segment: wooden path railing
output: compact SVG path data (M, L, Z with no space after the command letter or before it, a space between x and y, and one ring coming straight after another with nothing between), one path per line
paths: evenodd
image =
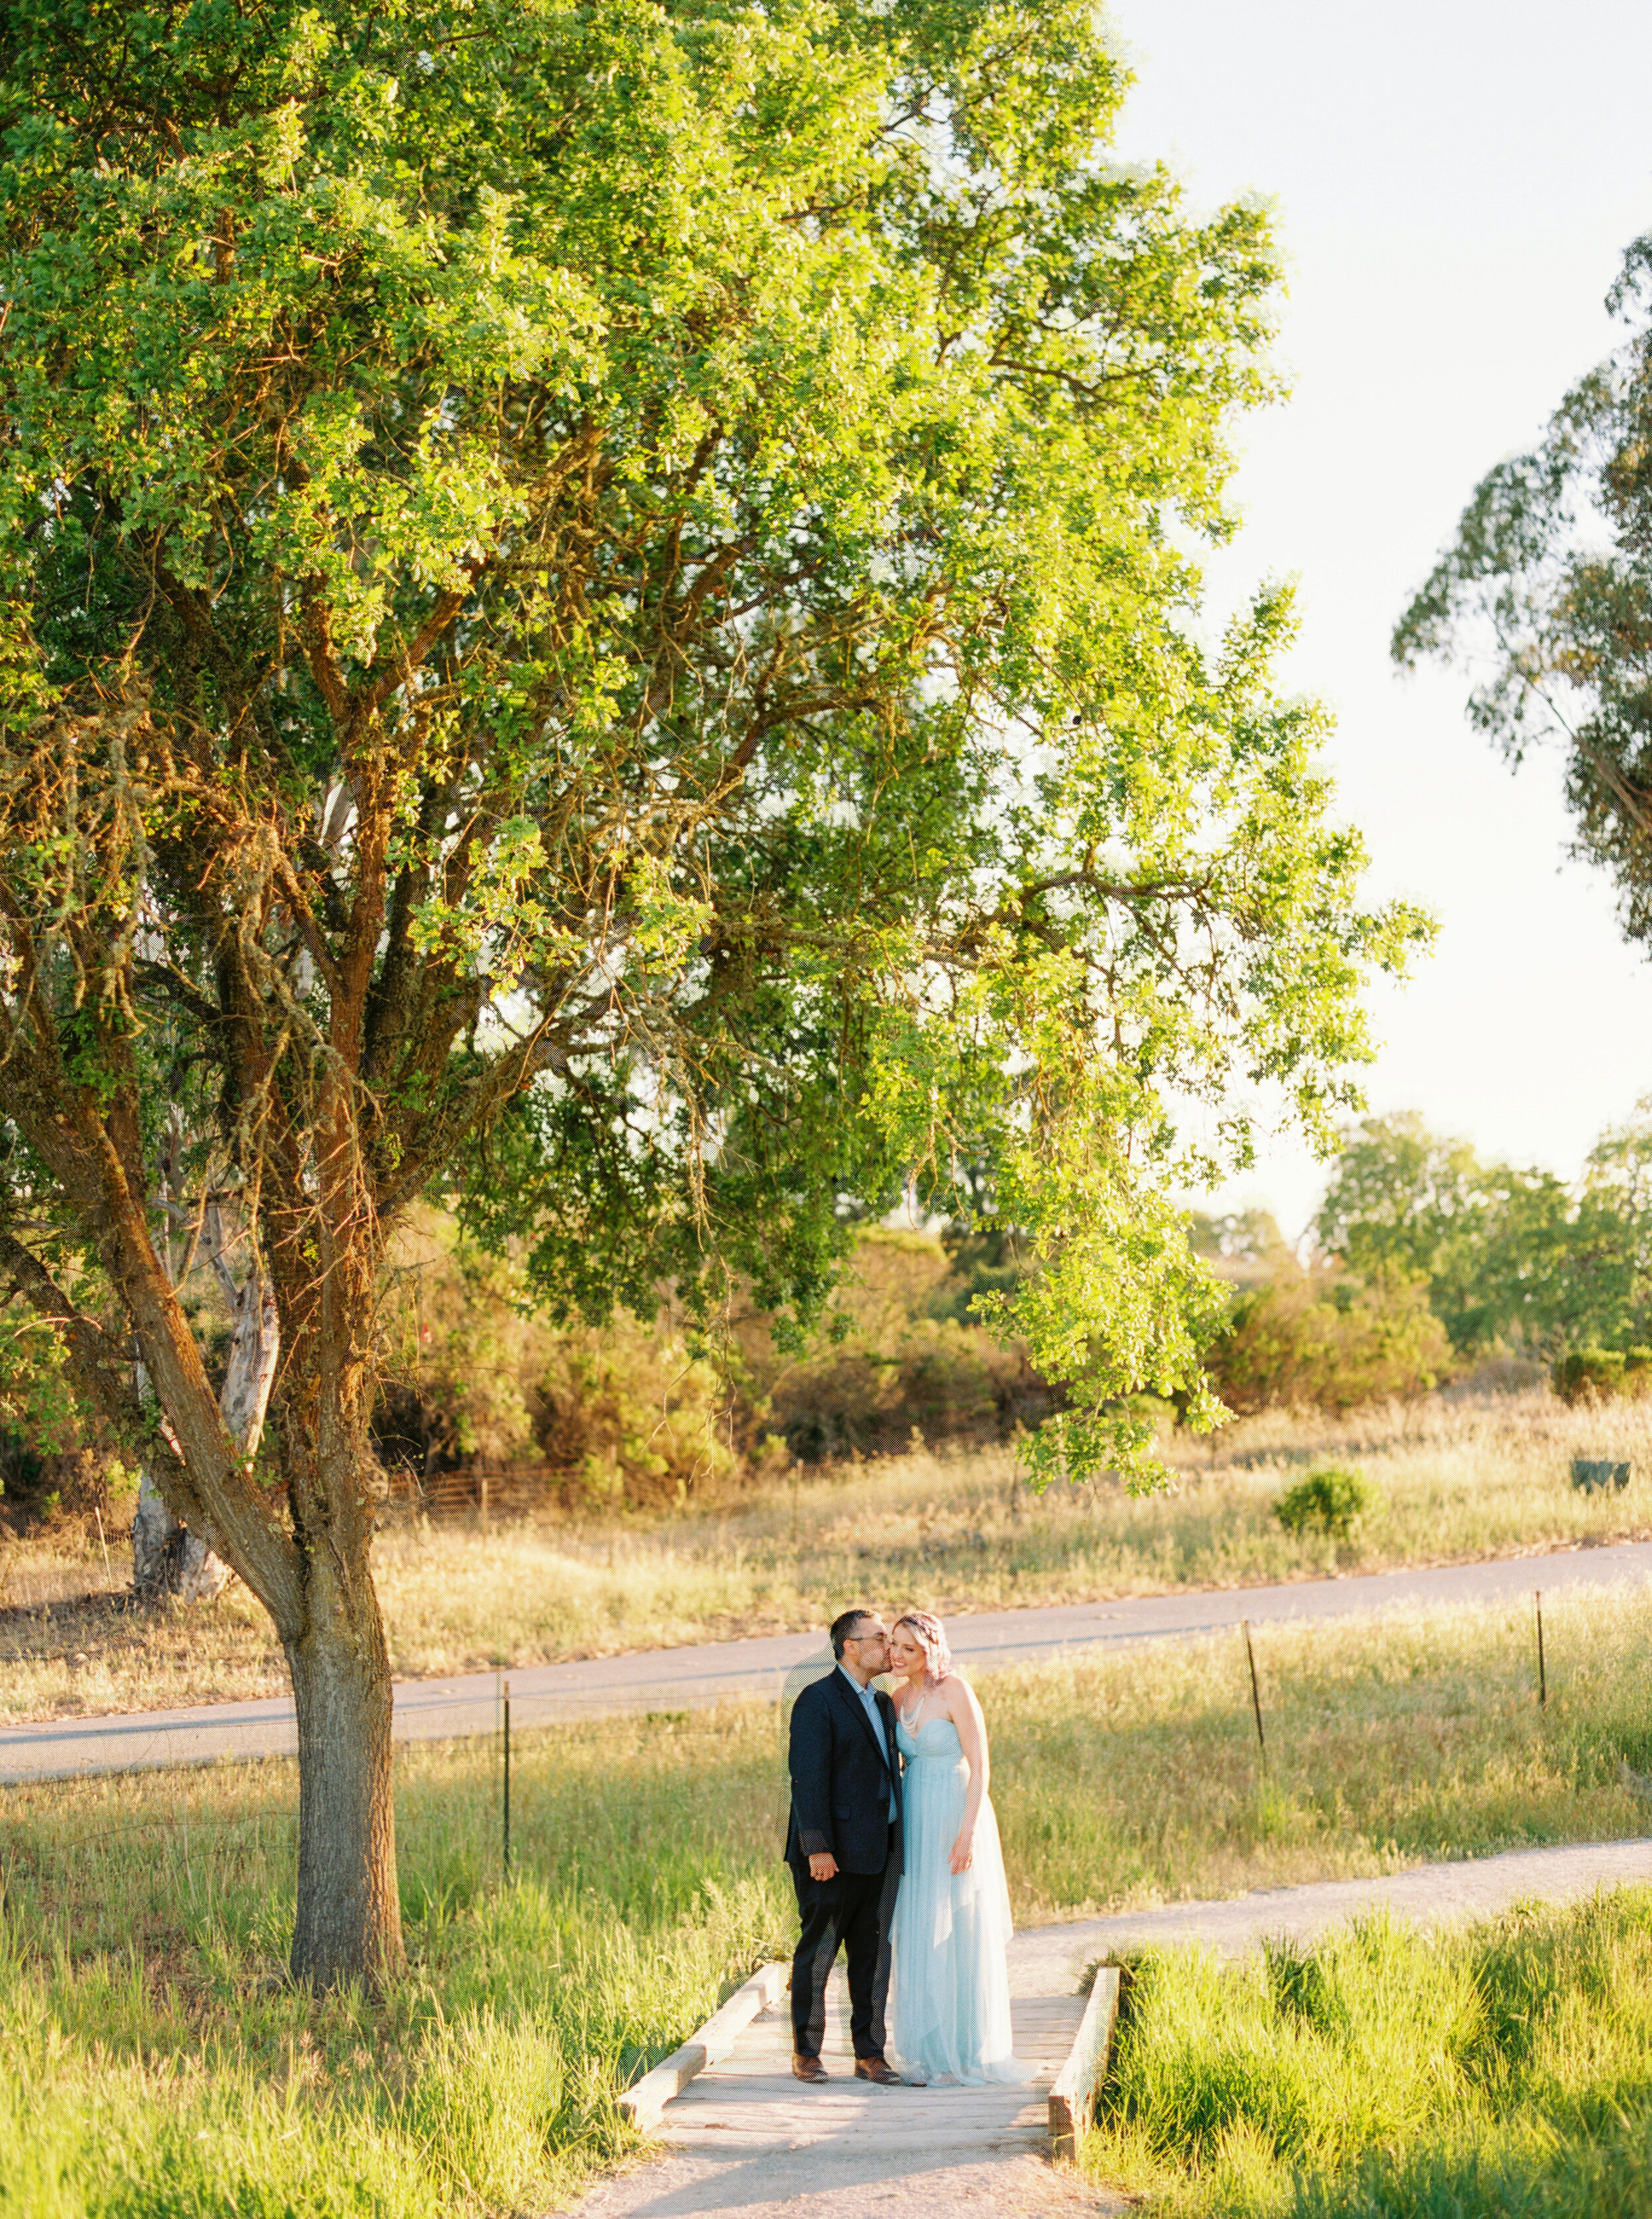
M1053 2156L1070 2158L1075 2154L1078 2141L1093 2119L1096 2097L1108 2070L1119 2006L1121 1975L1118 1967L1097 1967L1084 2016L1069 2054L1048 2094L1048 2123Z
M774 2005L787 1992L789 1968L784 1962L773 1962L765 1966L720 2007L688 2042L660 2063L618 2098L619 2106L643 2132L656 2129L666 2107L700 2073L729 2057L742 2033L761 2012Z

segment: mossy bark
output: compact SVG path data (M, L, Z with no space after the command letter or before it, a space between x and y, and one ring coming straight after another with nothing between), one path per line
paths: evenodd
M371 1982L401 1962L402 1945L396 1875L391 1757L393 1691L382 1620L370 1583L348 1600L338 1590L300 1638L285 1644L297 1710L300 1786L297 1908L290 1963L295 1980L321 1989L356 1977Z

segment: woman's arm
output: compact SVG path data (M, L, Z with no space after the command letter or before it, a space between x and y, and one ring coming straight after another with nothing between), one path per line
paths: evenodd
M947 1683L950 1698L947 1712L958 1731L963 1752L969 1767L970 1777L962 1824L949 1858L949 1869L954 1874L962 1873L972 1863L974 1831L988 1790L990 1770L987 1735L982 1710L972 1688L960 1677Z

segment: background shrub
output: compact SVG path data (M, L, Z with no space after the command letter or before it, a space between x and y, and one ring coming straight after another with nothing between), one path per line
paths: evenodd
M1554 1365L1552 1377L1554 1390L1568 1406L1585 1405L1626 1396L1637 1400L1652 1392L1652 1348L1636 1346L1624 1351L1590 1346L1568 1352Z
M1341 1542L1350 1538L1358 1523L1375 1507L1375 1491L1356 1469L1329 1464L1313 1470L1278 1498L1274 1506L1276 1516L1287 1532L1298 1535L1316 1531Z
M382 1462L430 1478L472 1470L548 1473L568 1510L658 1507L733 1494L787 1464L1009 1439L1055 1408L1056 1396L1017 1348L1005 1350L967 1315L974 1292L1013 1275L1014 1263L916 1232L866 1227L818 1328L796 1346L779 1346L761 1312L735 1307L725 1342L710 1351L692 1346L664 1289L658 1315L646 1323L619 1311L603 1327L554 1327L536 1313L524 1274L513 1262L470 1244L450 1218L430 1209L403 1235L382 1313L388 1359L374 1432Z
M1450 1365L1450 1348L1444 1328L1429 1308L1425 1286L1415 1282L1359 1284L1330 1265L1305 1270L1286 1251L1263 1284L1237 1290L1226 1329L1206 1354L1206 1369L1223 1402L1239 1416L1272 1407L1320 1409L1335 1414L1375 1402L1415 1398L1434 1388Z

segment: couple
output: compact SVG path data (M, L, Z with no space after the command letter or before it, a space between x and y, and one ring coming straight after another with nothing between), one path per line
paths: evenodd
M1031 2077L1013 2056L1005 1947L1012 1924L997 1829L989 1797L985 1724L973 1692L953 1668L941 1622L925 1611L904 1613L887 1633L876 1613L857 1608L840 1615L830 1630L836 1669L801 1692L791 1713L791 1813L785 1855L794 1876L802 1928L791 1976L795 2075L804 2081L823 2081L824 1988L841 1946L846 1949L855 2077L877 2083L981 2085ZM893 2019L897 2064L885 2059L885 2009ZM887 1672L897 1683L893 1700L871 1684Z

